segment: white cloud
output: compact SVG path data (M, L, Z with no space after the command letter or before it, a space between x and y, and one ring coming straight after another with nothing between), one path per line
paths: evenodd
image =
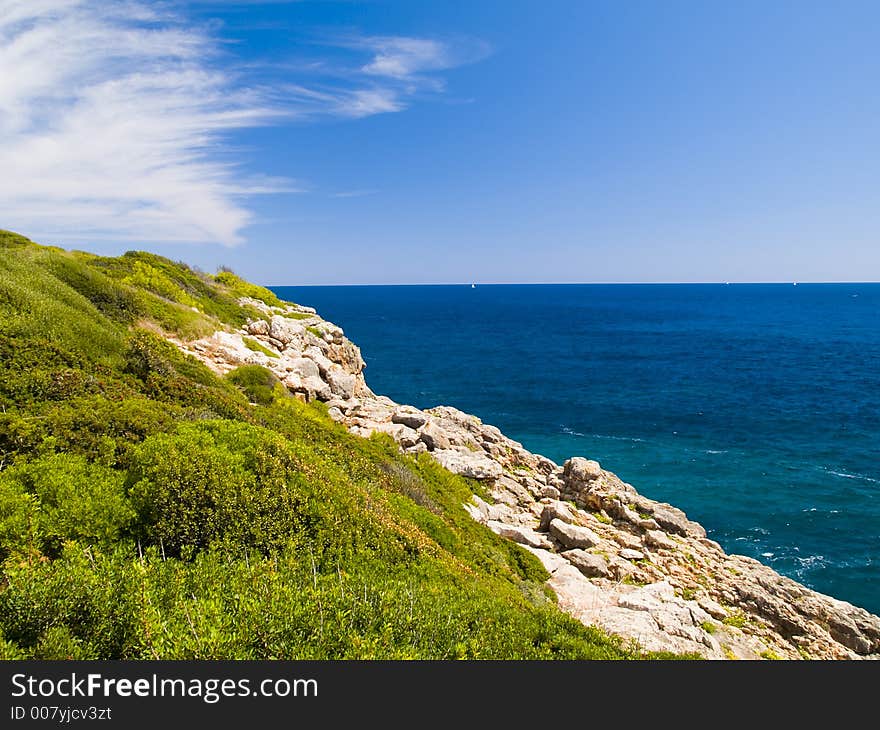
M404 109L405 105L395 90L389 89L376 88L372 89L359 89L345 94L340 98L336 107L336 111L343 116L362 117L381 113L396 112Z
M376 52L371 61L362 67L363 72L371 75L392 77L398 79L408 79L421 72L440 70L456 65L450 56L448 46L436 40L402 37L372 37L364 40L364 45Z
M0 171L0 226L36 236L127 239L143 241L241 243L243 229L254 220L245 200L248 195L297 190L291 181L246 177L223 142L232 131L287 119L329 116L356 118L404 110L415 97L444 88L436 72L474 60L486 50L482 47L406 37L360 37L326 44L356 56L341 67L336 57L269 84L249 88L240 76L222 67L221 42L204 27L194 25L170 9L180 3L149 3L137 0L0 0ZM302 83L289 82L296 75Z
M47 234L103 235L147 240L240 243L242 230L252 215L237 202L241 195L287 188L282 181L237 182L236 167L218 158L224 132L268 122L276 113L261 102L257 94L236 88L230 75L211 69L206 60L215 55L211 36L172 17L162 17L142 3L107 0L98 3L79 0L0 0L0 170L0 220L3 226Z

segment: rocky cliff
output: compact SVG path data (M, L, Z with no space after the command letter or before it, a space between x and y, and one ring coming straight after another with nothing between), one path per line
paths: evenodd
M267 367L299 398L326 402L330 416L360 437L385 432L407 453L429 452L446 469L481 482L483 498L476 495L464 506L474 519L537 555L547 570L560 607L582 622L634 640L647 650L693 652L709 659L847 659L880 658L880 618L853 605L810 590L753 559L726 552L678 508L649 499L594 461L575 456L560 466L544 456L534 454L478 418L447 406L421 410L373 393L364 380L365 364L358 347L346 338L339 327L321 318L313 309L294 305L274 308L254 299L240 300L264 314L236 332L218 331L209 337L176 345L221 374L247 362Z

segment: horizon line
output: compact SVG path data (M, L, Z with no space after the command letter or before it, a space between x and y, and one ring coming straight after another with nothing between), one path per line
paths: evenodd
M469 287L490 286L690 286L776 285L781 286L819 285L871 285L880 284L880 280L788 281L768 280L764 281L618 281L553 282L490 282L468 281L458 282L356 283L308 284L262 284L267 287L344 287L367 286L457 286Z

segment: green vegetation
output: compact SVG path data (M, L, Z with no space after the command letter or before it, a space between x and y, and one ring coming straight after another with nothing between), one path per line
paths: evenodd
M273 373L269 370L259 365L245 365L237 368L227 374L226 379L243 391L250 401L262 405L271 405L277 398L285 396L288 392Z
M767 650L762 651L759 656L764 659L769 660L782 660L782 658L776 653L769 649L765 649Z
M701 624L701 628L707 633L711 635L715 633L718 629L715 623L709 621L705 621Z
M282 301L272 292L264 287L248 282L242 279L229 270L225 270L219 272L214 278L218 282L224 286L237 297L248 297L259 300L268 305L278 307L283 306Z
M278 358L280 357L279 353L266 347L256 339L245 336L241 338L246 346L253 351L261 353L273 358Z
M403 456L388 436L358 439L327 417L326 407L292 398L269 371L244 365L221 378L167 340L193 338L225 326L236 327L259 313L237 302L243 295L283 307L272 293L224 271L213 277L153 254L133 251L115 259L39 246L16 234L0 233L0 658L204 659L445 658L643 658L637 649L561 614L545 587L546 573L536 557L472 520L461 506L480 487L443 469L427 456Z
M323 339L324 334L321 330L314 326L309 326L305 329L313 335L321 339Z
M739 611L735 611L728 614L721 622L727 625L742 629L748 624L749 620L743 612Z

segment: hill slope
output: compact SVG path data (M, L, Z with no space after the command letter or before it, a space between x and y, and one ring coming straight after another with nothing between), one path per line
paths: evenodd
M544 583L550 575L532 554L473 520L462 505L485 488L440 466L428 454L404 454L386 433L360 439L332 420L322 402L298 400L267 368L249 364L219 373L180 349L219 330L233 331L270 310L306 320L310 314L225 271L214 277L152 254L134 251L114 259L40 246L5 230L0 240L0 658L637 658L644 656L631 645L562 614ZM254 339L248 346L268 359L276 354ZM332 333L313 328L308 336L332 339Z

